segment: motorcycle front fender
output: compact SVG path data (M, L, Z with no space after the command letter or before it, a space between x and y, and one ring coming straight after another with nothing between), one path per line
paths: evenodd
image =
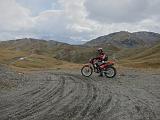
M85 64L84 67L92 67L92 65L90 64Z

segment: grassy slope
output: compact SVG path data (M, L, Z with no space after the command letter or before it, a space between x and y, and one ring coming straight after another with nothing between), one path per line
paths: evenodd
M96 56L96 52L95 51L98 46L94 47L80 46L66 45L68 44L51 45L47 43L49 42L43 41L35 41L30 43L28 42L24 44L23 40L22 42L14 43L7 43L0 44L0 64L5 64L16 67L25 68L53 68L57 69L64 68L78 68L80 67L79 63L85 63L91 58ZM112 60L112 54L116 55L116 57L119 56L119 64L126 66L133 67L152 67L157 68L155 67L160 67L160 44L148 49L143 48L137 49L118 49L118 48L111 45L106 45L102 46L106 52L110 57ZM20 60L18 59L22 57L26 57L25 58L24 60Z
M79 64L76 64L60 60L54 59L56 58L51 57L48 55L29 54L26 52L20 51L16 51L5 49L0 49L0 64L5 64L11 66L23 68L29 69L36 68L51 68L58 69L65 68L63 69L72 68L70 69L78 68L79 66ZM20 60L21 57L25 57L25 59L24 60Z
M0 43L0 63L10 64L17 60L18 58L22 57L26 57L30 56L30 57L26 59L34 59L31 66L31 60L23 60L23 64L29 64L28 66L38 67L42 68L41 67L49 66L48 67L52 66L53 67L51 64L58 64L54 61L59 61L59 60L63 61L67 61L71 63L85 63L89 61L87 60L98 55L95 54L97 54L96 51L97 47L79 46L72 45L60 43L55 43L52 41L37 40L27 39L23 39L25 40L21 40L9 41ZM119 49L111 45L105 46L107 45L103 46L104 50L110 55L115 52L119 50ZM24 67L26 66L22 66L22 61L18 61L13 65L18 66ZM50 65L47 65L47 63L50 63ZM47 62L46 65L45 64L44 66L45 62ZM39 61L41 62L38 63L38 61ZM37 62L33 62L36 61L37 61Z
M31 41L27 40L24 40L20 41L14 41L4 42L0 44L0 48L3 49L7 50L6 53L11 51L15 51L15 53L21 52L29 54L27 56L31 54L35 54L57 59L64 60L69 62L82 63L87 61L88 59L89 58L94 55L94 49L86 47L79 46L75 46L66 44L58 44L51 43L47 41L33 40ZM19 55L20 54L16 55L19 56Z
M20 57L26 56L26 53L21 51L14 51L6 49L2 48L4 49L0 48L0 63L3 64L8 64L13 63L11 62L19 58Z
M121 64L125 66L135 67L139 67L148 68L146 67L155 68L160 68L160 44L157 45L151 48L145 49L136 50L132 50L131 55L126 58L123 58L120 62Z
M46 68L62 69L62 68L65 69L69 68L71 69L78 68L79 66L79 64L76 64L60 60L57 60L57 59L42 55L40 55L32 54L32 55L21 61L17 61L14 63L12 65L17 67L30 69L35 68L42 68L46 69L44 68L48 69Z

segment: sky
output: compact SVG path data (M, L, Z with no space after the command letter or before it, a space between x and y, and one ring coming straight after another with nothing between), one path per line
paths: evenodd
M87 41L102 35L104 35L115 32L122 31L136 32L137 31L150 31L160 33L160 6L160 0L0 0L0 40L7 40L25 38L34 38L50 40L54 40L68 43L73 44L81 44Z

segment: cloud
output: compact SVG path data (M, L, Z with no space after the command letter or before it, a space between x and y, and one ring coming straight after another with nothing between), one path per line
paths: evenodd
M38 16L34 18L34 21L36 21L35 28L38 28L36 29L42 32L49 32L58 33L56 34L61 33L61 31L66 29L66 26L68 22L63 11L61 10L50 10L43 12Z
M43 12L41 12L38 16L34 17L35 25L35 26L32 30L36 35L37 33L39 37L47 39L51 39L60 40L64 42L75 43L79 43L82 41L79 39L72 39L75 38L80 38L85 39L83 38L89 39L89 35L93 30L92 31L93 26L92 21L86 19L86 12L84 6L83 7L84 0L77 0L76 2L73 0L67 0L69 1L63 0L59 0L59 3L63 9L57 10L47 10Z
M160 5L160 1L158 0L121 0L123 1L115 0L97 0L99 1L86 0L85 3L85 5L89 15L88 17L91 19L101 22L106 23L129 23L142 21L142 20L150 18L159 14L158 11L160 11L160 7L157 7Z
M29 15L30 13L31 12L27 9L20 6L19 4L14 1L16 0L1 0L0 3L0 31L15 31L23 29L26 29L32 26L33 22Z
M160 9L159 4L160 6L160 0L122 0L120 3L119 0L100 0L96 1L90 0L0 0L0 40L8 39L12 39L24 37L30 37L46 39L52 39L75 44L82 43L93 38L106 34L110 33L124 30L133 32L134 31L142 31L140 30L160 32L160 22L159 24L160 17L159 13Z

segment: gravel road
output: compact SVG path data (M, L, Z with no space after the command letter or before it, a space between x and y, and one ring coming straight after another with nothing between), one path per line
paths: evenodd
M160 74L157 72L145 72L133 70L125 70L120 72L115 78L111 79L104 78L100 78L95 75L89 78L86 78L80 75L80 73L69 73L49 71L45 71L22 74L11 71L4 67L0 67L0 120L160 120Z

